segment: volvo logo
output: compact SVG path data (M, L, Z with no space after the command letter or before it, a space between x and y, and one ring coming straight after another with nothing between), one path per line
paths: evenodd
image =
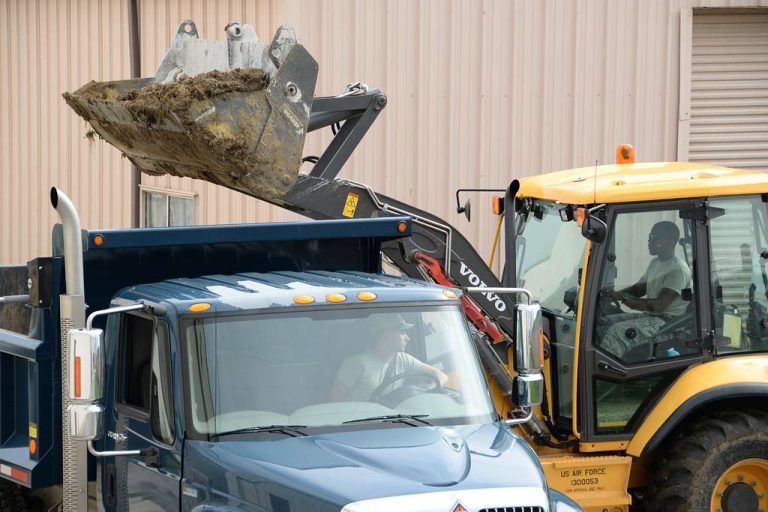
M472 286L479 287L487 287L486 283L481 280L464 262L460 262L460 274L466 277ZM496 294L492 292L481 293L494 307L497 311L501 312L505 311L507 307L503 300Z

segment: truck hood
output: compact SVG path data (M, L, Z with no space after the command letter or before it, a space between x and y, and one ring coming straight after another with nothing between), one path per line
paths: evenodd
M510 488L539 489L538 497L542 497L545 487L544 477L531 449L503 424L451 427L411 427L387 428L302 437L282 438L255 441L233 438L213 443L202 441L187 441L185 445L184 497L196 496L195 503L237 502L239 506L248 504L259 510L338 510L347 504L387 497L451 491ZM540 504L536 503L507 503L503 506Z

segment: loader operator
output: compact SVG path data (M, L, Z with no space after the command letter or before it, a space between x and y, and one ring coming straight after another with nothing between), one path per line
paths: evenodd
M346 358L339 368L330 398L333 401L369 401L372 393L385 381L399 375L422 372L431 376L443 386L448 382L447 376L441 371L421 361L405 351L409 338L407 331L414 325L408 323L399 315L378 315L371 320L372 331L375 341L371 348L361 353ZM402 385L402 380L392 381L392 388Z
M646 342L669 320L685 314L687 305L682 298L682 290L691 287L691 272L684 260L674 254L680 235L679 229L674 222L662 221L654 224L648 238L648 248L650 255L654 257L649 263L646 271L637 283L621 290L603 289L603 296L618 301L630 309L640 312L614 315L607 317L610 324L602 338L600 345L606 351L621 358L629 349Z

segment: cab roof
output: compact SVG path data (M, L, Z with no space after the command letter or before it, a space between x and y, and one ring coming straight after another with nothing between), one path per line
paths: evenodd
M683 198L768 193L768 173L749 169L737 169L702 163L674 162L605 165L579 168L545 174L520 179L518 197L544 199L578 205L678 199Z
M142 284L125 289L119 295L120 299L131 301L146 300L151 302L169 304L181 313L187 313L189 305L204 302L211 303L213 311L223 312L250 309L281 308L286 307L299 308L307 306L294 303L295 296L310 296L314 298L313 306L328 305L327 295L333 293L346 295L345 304L361 303L374 304L385 302L408 301L445 301L454 300L442 293L445 288L421 281L394 276L351 271L347 272L316 271L304 272L282 271L265 273L245 273L229 275L214 275L191 278L172 279L150 284ZM375 293L376 297L374 301L362 301L355 296L362 291Z

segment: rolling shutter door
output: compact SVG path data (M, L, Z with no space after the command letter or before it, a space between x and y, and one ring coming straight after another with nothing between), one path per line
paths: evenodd
M688 141L688 160L714 163L734 167L768 170L768 16L765 12L738 14L699 14L694 11L691 35L690 88L690 123Z

